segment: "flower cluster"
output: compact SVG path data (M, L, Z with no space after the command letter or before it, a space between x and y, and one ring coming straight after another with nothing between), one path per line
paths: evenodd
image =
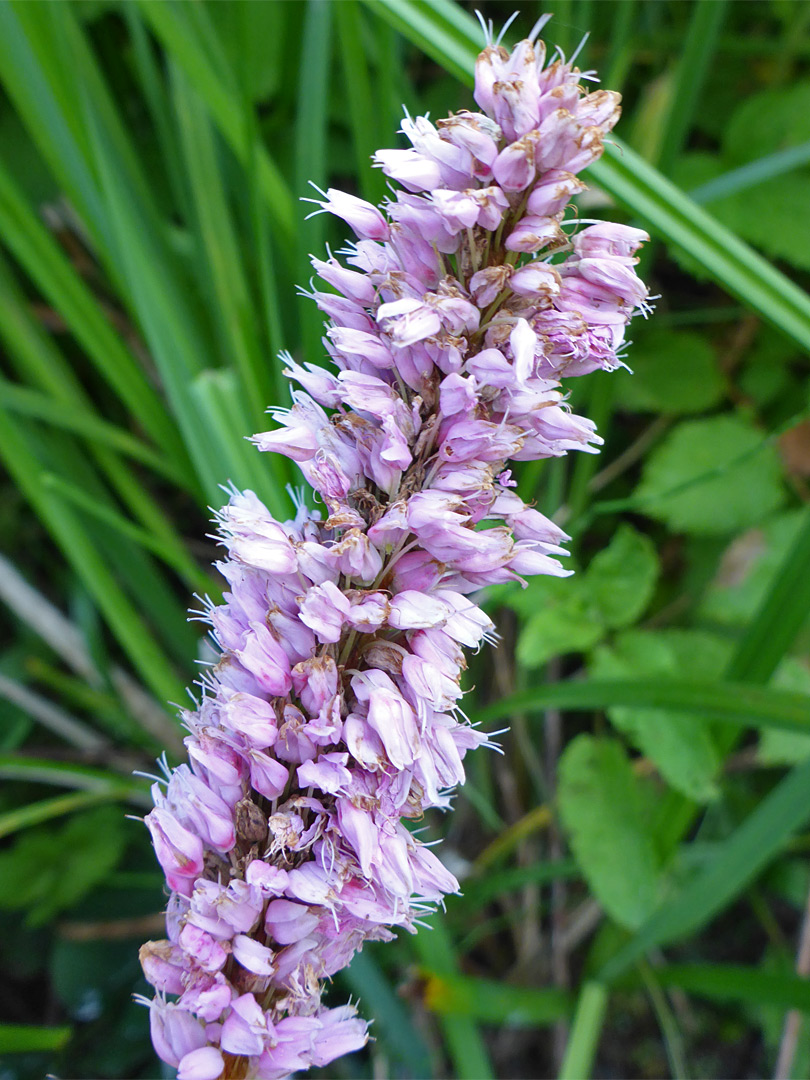
M366 940L388 940L459 886L411 826L431 807L447 808L451 789L464 781L464 754L488 741L460 710L465 651L495 637L493 623L470 597L484 586L537 574L562 575L563 531L518 496L507 462L553 457L600 443L592 423L567 409L558 378L616 366L629 317L645 308L646 290L634 272L634 253L646 235L629 227L564 218L570 199L585 187L575 174L597 158L620 110L616 93L583 91L576 68L559 56L546 66L544 48L533 36L511 52L490 43L477 62L475 98L481 112L461 112L437 123L407 117L402 128L412 148L379 151L374 162L401 187L381 209L334 189L323 194L318 208L343 218L358 236L344 259L312 260L324 288L311 294L329 320L324 342L334 369L288 361L287 375L298 384L291 409L272 412L278 428L254 437L258 447L297 461L321 511L300 504L294 520L278 523L252 492L235 493L218 516L229 593L206 611L222 656L206 674L199 708L184 714L189 760L154 786L155 809L145 818L169 886L168 939L143 946L142 967L158 994L150 1006L156 1052L186 1080L236 1077L279 1078L363 1046L368 1029L351 1006L327 1009L321 1002L322 982L347 965Z

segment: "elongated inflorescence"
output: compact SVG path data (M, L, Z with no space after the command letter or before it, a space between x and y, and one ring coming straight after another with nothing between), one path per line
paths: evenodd
M470 596L488 584L539 574L562 575L563 530L520 499L507 464L596 449L595 425L567 410L559 378L615 368L630 316L645 309L646 291L633 269L642 231L605 222L583 226L566 208L584 185L575 175L596 159L619 114L618 94L582 90L579 71L559 56L546 66L543 43L526 39L511 52L491 43L477 60L475 98L481 112L461 112L438 122L408 117L401 126L412 147L378 152L374 163L402 187L380 208L333 189L317 205L345 220L358 236L343 259L312 259L324 287L311 295L329 320L324 341L333 369L286 360L294 389L292 409L272 411L279 427L254 437L259 448L293 458L315 494L315 513L300 498L294 520L278 523L252 492L234 493L217 518L227 556L219 567L229 586L224 604L206 610L222 657L205 675L199 707L184 713L189 759L153 787L155 809L145 818L170 889L166 940L149 943L140 951L144 972L158 992L150 1007L156 1052L186 1080L238 1077L279 1078L364 1046L368 1028L351 1006L327 1008L320 1002L324 981L347 965L366 940L388 940L459 888L455 879L410 827L431 807L448 808L451 789L464 781L463 758L488 738L468 723L460 707L464 652L494 638L494 626Z

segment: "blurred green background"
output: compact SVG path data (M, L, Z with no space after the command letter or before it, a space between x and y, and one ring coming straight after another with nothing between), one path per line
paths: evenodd
M578 212L642 225L652 233L642 269L659 301L650 322L635 321L627 372L572 381L571 404L598 422L604 453L522 467L519 490L571 531L576 578L493 590L488 604L505 640L472 664L467 713L501 735L504 754L477 753L452 815L429 824L465 891L419 937L364 951L333 987L335 1002L358 996L377 1041L323 1072L332 1077L712 1077L810 1074L808 871L810 836L810 370L810 4L788 0L552 0L523 5L509 42L551 10L545 41L569 53L590 33L578 63L626 96L618 142L591 172ZM254 450L244 437L267 426L265 407L287 401L277 351L316 361L323 357L319 313L294 290L310 280L309 254L340 247L347 231L323 215L305 221L309 179L380 200L386 185L368 155L397 141L402 108L439 117L472 104L469 72L482 38L469 5L437 0L72 0L4 0L0 5L0 603L4 616L0 652L0 1079L171 1076L151 1053L136 949L161 933L162 879L138 816L149 806L147 773L162 750L179 761L182 733L173 715L208 648L186 613L192 593L218 595L208 509L223 502L222 483L251 487L284 519L293 467ZM477 5L497 26L513 12L512 1Z

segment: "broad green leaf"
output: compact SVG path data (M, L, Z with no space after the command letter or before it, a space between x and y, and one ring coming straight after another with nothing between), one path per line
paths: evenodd
M503 982L455 975L440 974L427 970L422 973L424 980L422 991L424 1003L428 1010L446 1016L463 1016L473 1018L481 1022L506 1027L545 1026L570 1015L572 1008L571 996L563 990L514 986Z
M801 510L789 510L736 537L723 554L716 577L703 592L698 609L700 618L723 626L744 627L750 623L774 582L778 571L801 529L803 515Z
M794 832L810 821L810 803L806 797L810 781L810 760L796 767L772 789L757 807L720 847L711 863L645 921L631 940L605 966L599 976L609 980L621 974L652 948L679 940L704 926L740 894L777 855Z
M804 196L810 176L807 170L796 168L807 163L810 152L810 125L807 118L810 99L810 83L805 81L786 87L772 87L745 97L724 129L722 157L703 153L691 154L676 168L676 178L687 187L693 187L696 178L699 185L691 194L702 202L710 201L712 213L739 236L760 248L771 257L782 258L803 269L810 267L810 209Z
M608 629L629 625L641 615L650 601L658 573L658 561L651 540L627 524L622 524L610 544L593 559L585 572L571 579L536 578L522 592L513 591L504 596L504 601L528 619L520 634L517 647L518 660L527 668L536 668L552 657L572 652L587 652L603 638Z
M718 792L715 780L720 764L720 757L710 730L704 725L697 726L691 716L677 713L613 706L607 712L615 727L626 736L635 747L652 760L669 784L688 798L703 802L715 798ZM596 650L589 671L596 679L662 676L666 678L676 677L681 670L688 670L696 679L718 677L724 667L722 654L711 671L700 670L700 658L707 641L710 649L717 639L697 631L683 631L679 633L693 639L696 664L683 664L667 632L631 630L619 636L612 647L603 646Z
M622 523L608 546L593 557L584 576L584 585L603 624L612 629L631 625L644 613L652 597L659 571L659 562L652 540L626 523Z
M0 1024L0 1054L13 1053L38 1053L62 1049L69 1040L72 1034L72 1028L67 1026L57 1027L46 1027L31 1025L4 1024Z
M780 464L775 450L752 424L738 416L722 415L710 419L686 421L677 426L647 459L635 497L644 513L666 523L671 529L701 535L722 535L757 524L775 511L784 501Z
M710 180L689 192L692 198L701 203L711 203L726 196L750 189L765 181L776 178L810 163L810 140L795 146L773 152L739 167L716 175Z
M793 81L790 85L770 87L745 96L724 128L723 151L730 162L737 165L753 161L772 152L810 140L810 81Z
M704 335L688 331L674 331L654 328L634 341L631 360L632 372L620 371L613 375L615 396L622 409L633 411L648 411L672 415L698 413L713 407L723 398L724 383L718 367L714 350Z
M799 528L772 583L738 645L725 676L731 679L745 679L751 682L766 683L775 671L807 619L807 614L810 609L810 512L804 508Z
M598 739L583 734L576 737L568 746L560 759L558 791L559 812L578 862L595 896L614 920L626 928L637 928L655 907L658 891L658 869L650 835L645 825L638 782L621 745L616 740Z
M795 344L765 329L759 333L753 346L748 352L738 377L738 384L741 391L762 407L772 404L793 389L798 395L801 385L795 378L792 365L796 357ZM786 395L782 400L790 400Z
M127 940L98 940L80 941L57 937L54 943L49 964L50 982L56 999L68 1017L80 1022L90 1018L103 1021L97 1028L95 1055L110 1041L103 1020L114 1016L110 1000L114 993L130 998L132 987L141 974L137 960L138 938ZM141 1047L148 1044L148 1019L146 1024L132 1030L129 1039L137 1039ZM102 1076L134 1076L136 1065L131 1060L123 1071L110 1069L100 1072ZM143 1008L130 1001L126 1007ZM107 919L116 915L107 908ZM123 1047L123 1051L131 1054L131 1047ZM159 1075L156 1067L153 1075Z
M124 846L124 818L119 809L98 808L73 816L64 826L26 832L19 837L11 848L0 853L0 908L7 910L25 909L27 924L33 926L44 924L61 910L70 907L102 880L121 858Z
M593 606L584 585L575 580L566 582L570 587L569 595L558 598L552 597L547 606L541 606L529 619L520 634L517 646L517 658L524 667L531 669L539 667L552 657L573 652L585 652L595 645L605 634L604 624Z

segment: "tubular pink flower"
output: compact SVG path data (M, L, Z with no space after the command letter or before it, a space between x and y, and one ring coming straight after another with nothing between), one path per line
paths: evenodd
M459 884L407 826L431 808L447 809L468 751L488 743L459 710L464 652L496 639L493 623L470 596L486 585L541 574L563 576L564 532L517 496L508 462L559 456L572 449L595 452L600 441L591 422L569 412L559 379L619 366L627 322L647 307L647 292L634 270L642 231L607 222L576 230L576 217L564 218L568 201L585 187L575 174L598 156L619 114L618 94L582 91L578 70L559 56L546 66L543 43L528 39L512 51L489 43L477 62L475 98L483 112L461 112L437 124L408 116L401 127L412 148L379 151L374 162L404 187L380 208L331 188L314 202L349 223L358 238L345 261L312 259L316 274L334 290L311 294L328 318L325 341L335 372L285 359L295 389L292 408L271 413L280 427L253 437L260 450L284 454L298 464L321 509L310 512L300 497L294 519L278 523L252 492L235 493L217 517L226 557L219 566L229 586L223 605L206 610L222 657L205 676L200 707L184 714L190 763L175 769L146 820L170 889L166 940L143 946L144 974L159 993L151 1005L154 1048L186 1080L280 1077L363 1047L368 1029L352 1007L325 1008L322 985L370 940L389 940L397 926L414 933L417 918Z

